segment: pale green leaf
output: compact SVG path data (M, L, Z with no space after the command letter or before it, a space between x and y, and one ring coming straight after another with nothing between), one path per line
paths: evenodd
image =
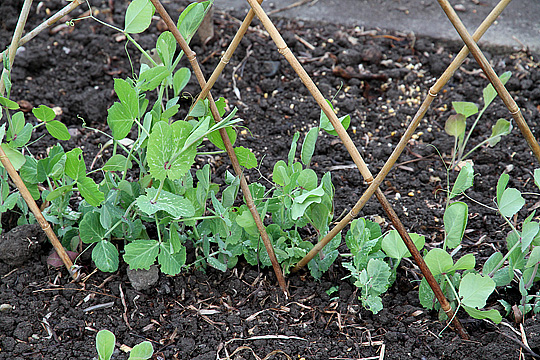
M500 205L501 198L504 192L509 181L509 176L507 173L503 173L500 177L498 181L496 189L496 193L497 203L499 203Z
M397 230L391 230L382 240L382 249L386 255L392 258L400 260L405 257L410 257L411 255L402 239ZM422 249L425 243L425 237L417 234L412 233L408 234L418 250Z
M217 147L222 150L225 150L225 146L219 130L214 130L216 131L210 132L207 136L209 141L211 142ZM233 127L226 127L225 129L232 145L236 142L237 137L237 133Z
M207 257L207 260L208 264L214 268L223 272L226 272L227 268L227 265L217 259L213 257Z
M537 265L540 261L540 246L534 246L529 256L529 258L526 264L525 268L529 268Z
M106 240L101 241L97 242L92 252L92 259L98 269L104 272L114 272L118 269L119 261L119 256L118 252L116 248L113 244Z
M105 171L125 171L126 169L130 169L132 168L132 164L131 160L128 160L125 156L120 154L116 154L111 157L106 163L103 167L104 172Z
M45 105L40 105L39 107L35 108L32 109L32 112L36 118L46 123L53 120L56 116L54 110L49 107ZM17 107L18 109L18 104Z
M462 278L459 287L459 295L463 304L463 305L479 309L483 308L485 306L487 299L495 289L495 282L490 278L479 274L469 273Z
M248 169L256 168L257 164L257 160L251 149L246 148L242 146L241 146L234 148L235 153L238 159L240 165Z
M507 188L502 194L499 204L499 209L502 215L506 217L510 217L517 213L524 205L525 201L518 189L512 188Z
M159 243L154 240L136 240L125 246L125 254L122 256L131 269L135 270L140 269L144 269L148 270L155 261L159 251Z
M523 224L522 231L522 237L521 248L522 252L525 252L528 248L531 243L538 233L540 226L538 222L528 222Z
M472 317L476 319L488 319L492 320L495 324L499 324L502 320L502 317L498 310L493 309L487 310L479 310L472 307L467 306L463 306L464 310Z
M125 80L117 78L118 79L114 79L114 88L117 95L121 103L125 109L132 119L137 118L139 111L139 100L137 90L133 87L131 83Z
M80 178L86 177L86 166L83 157L81 148L76 148L66 153L65 174L72 178L72 179L76 181Z
M450 271L461 270L467 270L474 269L475 265L475 258L473 254L466 254L456 261L456 262L452 267Z
M163 246L158 256L158 262L161 266L161 272L172 276L176 275L181 272L182 268L186 262L186 248L181 244L177 252L171 253L167 248L166 250Z
M461 114L467 118L477 113L478 113L479 110L475 103L467 102L452 102L452 105L457 114Z
M138 344L130 351L130 355L128 359L129 360L146 360L151 358L154 350L152 345L149 341L145 341Z
M460 202L455 202L450 204L446 210L443 217L445 233L446 233L445 244L450 248L456 248L460 243L462 239L467 225L468 213L468 207L466 203Z
M473 184L474 173L472 164L468 161L461 169L455 182L451 192L449 195L449 200L456 196L462 193L472 186Z
M304 141L302 145L301 154L301 161L305 166L309 166L315 147L319 131L319 127L315 127L311 129L306 135Z
M9 146L5 144L1 144L1 146L6 155L15 169L18 170L25 164L26 160L25 156L19 151L15 149L10 148ZM0 162L0 167L4 167L3 166Z
M438 248L431 249L426 255L424 259L429 268L434 276L441 274L445 274L452 270L453 264L452 256L442 249Z
M151 2L148 0L133 0L126 10L124 31L131 34L140 33L146 30L150 26L155 9Z
M174 74L173 79L173 86L174 96L179 96L180 93L185 87L188 83L190 79L191 75L191 71L187 68L181 68Z
M320 119L320 123L319 127L323 130L332 135L337 136L337 133L334 127L329 119L323 111L321 109ZM350 115L346 115L338 119L338 120L342 125L345 130L347 130L350 124L351 120ZM330 106L333 111L334 109L330 101L326 100L327 102Z
M46 128L50 135L59 140L65 141L70 140L71 136L67 128L64 124L57 120L53 120L46 123Z
M448 135L452 136L457 137L461 136L465 131L466 127L466 118L464 115L457 113L459 114L452 115L448 118L445 124L445 131Z
M108 109L107 123L110 128L112 132L113 138L116 140L121 140L125 138L129 133L132 127L134 122L134 118L129 111L122 103L116 102Z
M483 89L483 93L484 107L485 109L494 100L497 95L497 93L492 84L490 83L487 87ZM506 83L511 76L512 72L508 71L499 76L499 78L503 84L507 84Z
M140 91L150 91L156 89L162 82L166 78L170 75L170 70L166 67L162 65L158 65L158 66L147 69L143 71L140 75L138 80L137 85Z
M96 336L96 346L99 358L99 360L110 360L114 351L115 343L115 335L108 330L100 330Z
M194 216L195 210L191 202L187 199L181 196L162 190L156 200L156 195L159 189L149 188L146 195L142 195L137 198L137 205L141 211L145 212L147 215L151 215L160 210L165 211L175 218Z
M488 141L489 146L495 146L501 140L502 136L504 136L510 134L512 130L512 126L510 122L502 118L497 120L496 124L492 127L492 132L490 137Z

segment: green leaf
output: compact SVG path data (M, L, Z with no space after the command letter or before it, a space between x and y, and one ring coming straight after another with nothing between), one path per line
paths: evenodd
M509 176L507 173L503 173L500 177L497 184L496 193L497 203L500 204L501 200L501 198L504 192L509 181Z
M125 253L123 256L124 259L133 270L140 269L144 269L148 270L155 261L159 251L159 243L154 240L136 240L125 246Z
M130 132L134 122L134 118L129 111L122 103L116 102L108 109L107 124L111 129L114 140L121 140L125 138Z
M106 240L102 240L97 243L92 252L92 259L98 269L104 272L114 272L118 270L119 260L119 254L116 248L113 244Z
M531 243L538 233L540 226L538 222L528 222L523 224L522 231L522 239L521 248L522 252L525 252L528 248Z
M467 118L477 113L478 113L479 110L475 103L467 102L452 102L452 105L456 113L460 114Z
M434 304L435 296L430 286L425 277L423 277L420 283L419 288L419 300L422 306L427 309L429 310L433 309Z
M248 149L242 146L241 146L234 148L235 153L238 159L240 165L246 167L244 168L250 169L255 168L257 165L257 160L251 149Z
M125 156L120 154L116 154L111 157L106 163L103 167L104 172L105 171L123 171L127 169L131 169L132 167L132 162L125 157Z
M502 136L504 136L510 134L512 130L512 126L510 122L502 118L497 120L496 124L492 127L492 132L490 137L488 140L488 144L492 147L496 145L501 140Z
M6 133L6 123L5 123L0 126L0 143L2 142ZM1 112L0 115L1 117Z
M219 130L214 130L216 131L210 132L207 136L209 141L211 142L217 147L222 150L225 150L225 146ZM237 138L237 134L233 127L226 127L225 129L230 140L232 145L235 143Z
M82 197L92 206L96 207L100 205L104 201L105 197L103 193L99 189L97 185L94 180L88 177L82 177L77 180L77 187Z
M16 110L20 108L18 104L18 103L2 96L0 96L0 105L8 109L9 110ZM43 104L42 106L44 106Z
M206 100L200 100L202 101L197 101L192 107L192 108L189 113L189 116L194 117L196 118L205 116L208 111L208 101Z
M529 258L526 264L525 268L529 268L534 266L538 264L540 261L540 246L534 246L529 256Z
M334 128L331 122L325 113L321 110L320 117L320 123L319 127L323 130L332 135L337 136L337 133ZM338 119L340 123L341 123L345 130L347 130L350 124L351 119L349 115L346 115ZM327 102L330 106L333 111L335 109L329 100L326 100Z
M172 66L173 61L176 49L176 41L173 35L170 31L164 31L158 38L156 45L156 49L161 59L163 64L169 68ZM175 97L179 94L175 92Z
M1 144L1 146L6 155L15 169L18 170L25 164L26 160L25 156L19 151L15 149L10 148L9 146L5 144ZM0 163L0 167L4 168L3 167L2 163Z
M99 358L99 360L110 360L114 351L115 343L115 335L108 330L100 330L96 336L96 346Z
M473 184L474 173L472 164L468 161L461 169L455 182L451 192L449 195L449 200L456 196L462 193L472 186Z
M374 314L376 314L383 309L382 299L378 296L376 296L369 294L366 298L362 298L362 305L372 312Z
M503 258L503 256L501 252L497 252L492 254L484 264L482 272L485 276L486 275L493 271Z
M475 265L475 258L473 254L466 254L456 261L456 262L449 271L462 270L467 270L474 269Z
M217 259L213 257L207 257L207 260L208 264L214 268L223 272L226 272L227 270L227 265Z
M188 83L190 79L191 75L191 71L187 68L181 68L174 74L173 79L173 86L174 96L179 96L180 93L185 87Z
M24 113L20 111L12 115L11 123L7 131L7 140L11 140L24 128L25 124L25 120Z
M462 239L467 225L468 213L468 207L466 203L460 202L455 202L450 204L446 210L443 217L444 224L444 228L446 233L445 244L450 248L456 248L460 243Z
M479 274L469 273L462 277L459 287L459 295L463 304L463 305L479 309L484 307L488 298L495 289L495 282L490 278Z
M146 30L150 26L155 9L151 2L148 0L133 0L126 10L124 31L131 34L140 33Z
M273 170L272 178L275 183L279 185L284 186L289 183L290 179L286 163L282 160L279 160L279 161L275 163Z
M14 138L14 140L12 136L12 140L9 145L13 148L19 148L25 146L31 138L33 130L33 126L30 124L25 124L23 128L19 132L15 134Z
M137 205L139 209L148 215L152 215L158 211L161 210L165 211L175 218L194 216L195 210L191 202L187 199L181 196L163 190L159 193L159 197L155 200L158 189L153 188L149 188L146 195L142 195L137 198Z
M464 115L457 113L459 114L452 115L448 118L445 124L445 131L448 135L452 136L457 137L461 136L465 131L466 127L466 118Z
M314 170L310 169L305 169L300 172L300 173L297 180L298 186L302 189L310 191L315 189L316 187L317 189L317 175Z
M172 276L176 275L181 272L182 268L186 262L186 249L182 244L176 252L172 253L162 245L162 248L158 256L158 261L161 266L161 271L166 274Z
M170 71L166 66L160 65L148 69L143 71L140 75L138 80L137 85L140 91L150 91L156 89L162 82L170 73Z
M117 95L120 101L124 108L130 116L133 119L137 117L139 113L139 99L137 90L133 87L131 83L125 80L117 78L118 79L114 79L114 88Z
M410 257L411 255L402 239L397 230L391 230L382 240L382 249L386 255L392 258L400 260L405 257ZM410 236L417 249L420 250L422 249L425 243L425 237L417 234L411 233Z
M296 157L297 144L300 134L297 132L295 132L294 136L293 134L293 139L291 143L291 146L288 155L288 163L289 167L292 167L293 166L295 155Z
M184 145L191 131L192 127L188 122L182 121L177 121L170 125L165 122L159 122L155 124L149 137L147 155L150 174L156 179L163 180L167 177L172 180L179 179L187 173L194 162L196 154L196 144L192 145L177 156L176 156Z
M309 166L315 147L319 131L319 127L315 127L311 129L306 135L302 146L301 153L301 161L305 166Z
M296 220L302 216L303 216L308 206L314 203L319 203L322 201L322 197L325 193L321 183L316 189L309 191L303 191L302 194L295 197L291 209L291 219Z
M84 243L88 244L102 241L107 231L101 226L100 218L100 214L96 212L90 212L85 214L79 226L79 231L81 239Z
M149 341L145 341L138 344L130 351L130 355L128 359L129 360L146 360L151 358L154 350L152 345Z
M510 217L517 213L520 209L524 206L525 202L524 198L522 197L520 191L514 188L507 188L503 193L500 199L499 206L499 210L504 217Z
M534 170L534 182L539 189L540 187L540 168ZM0 138L1 140L1 136Z
M213 2L207 1L203 3L193 3L188 6L180 15L178 21L177 26L181 34L188 44L197 30L200 24L204 18L208 5Z
M498 310L493 309L487 310L479 310L472 307L467 306L463 306L464 310L472 317L476 319L488 319L492 320L495 324L498 324L502 321L502 317Z
M371 290L379 294L380 294L386 291L389 285L389 279L391 274L391 270L387 263L380 259L370 259L367 266L367 273L370 280L370 284Z
M52 201L57 198L63 195L72 190L73 186L73 184L67 184L69 185L64 185L57 188L51 192L46 196L46 200L48 201Z
M37 174L37 161L36 159L32 157L27 155L26 157L25 155L26 160L23 166L19 170L21 178L27 183L33 184L37 184L38 183Z
M33 107L32 112L36 118L46 123L52 121L56 116L54 110L49 107L44 105L40 105L38 108L34 108ZM17 107L18 109L18 104Z
M492 84L490 83L487 87L483 89L483 93L484 107L485 109L494 100L497 95L497 93ZM499 76L499 78L503 84L507 84L506 83L511 76L512 72L508 71Z
M452 256L445 251L439 248L435 248L431 250L426 255L424 259L429 268L434 276L441 274L445 274L451 271L453 264Z
M65 168L64 170L66 175L76 181L80 178L86 177L86 166L83 158L82 151L80 148L76 148L66 153L66 157Z

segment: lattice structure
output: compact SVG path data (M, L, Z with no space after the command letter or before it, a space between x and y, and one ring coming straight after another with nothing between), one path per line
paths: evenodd
M389 219L399 233L432 289L442 308L451 320L455 328L463 338L469 338L425 262L413 243L406 230L379 187L401 154L434 99L465 59L470 51L484 72L509 110L534 154L540 163L540 146L534 137L523 117L519 108L491 67L476 43L505 8L512 0L501 0L471 37L460 19L447 0L437 0L439 4L466 44L443 74L432 87L398 144L377 176L374 178L353 142L322 94L291 51L270 19L261 6L262 0L247 0L251 8L228 48L207 82L204 76L196 57L159 0L150 0L174 36L190 62L202 90L197 100L208 99L211 111L216 122L222 121L210 91L242 39L254 17L258 17L276 45L278 50L287 60L315 99L334 127L365 181L369 186L351 210L296 266L293 272L304 266L351 221L355 218L373 194L380 202ZM270 258L280 286L285 293L287 289L283 275L267 233L251 196L246 179L239 164L227 133L223 128L220 132L234 169L239 178L246 203L255 221ZM0 147L0 159L7 169L13 168ZM19 44L20 37L12 42L13 52ZM10 171L10 175L21 190L16 179L19 175ZM76 0L69 11L78 5L81 0Z

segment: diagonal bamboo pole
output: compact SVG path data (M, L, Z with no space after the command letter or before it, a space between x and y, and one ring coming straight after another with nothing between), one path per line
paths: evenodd
M348 223L354 219L386 177L406 146L436 96L461 65L469 53L467 46L463 46L461 50L441 76L431 88L407 129L400 141L374 180L367 189L348 214L319 242L313 248L295 267L292 271L294 272L299 270L315 257ZM474 33L473 37L475 41L479 40L504 9L512 0L501 0L497 5L490 13Z
M329 105L319 90L288 47L278 31L258 2L254 0L247 0L253 10L278 47L278 51L285 57L317 102L332 124L358 168L367 183L371 184L374 180L372 175L353 142ZM458 319L435 279L395 212L381 190L377 187L375 194L381 205L408 248L440 303L442 308L454 325L456 329L462 338L468 339L468 335Z
M84 0L74 0L67 5L45 21L43 22L31 31L21 38L18 43L18 47L22 46L39 34L40 32L49 27L55 23L63 17L68 14L73 10L84 2ZM3 61L3 56L4 52L9 51L7 50L0 54L0 65Z
M78 270L73 267L73 264L51 227L42 214L40 210L17 171L14 167L0 145L0 161L7 171L9 175L42 228L51 242L56 251L74 280L77 280L79 276ZM15 56L28 15L33 0L25 0L9 49L9 69L13 65ZM3 79L5 75L5 68L0 79L0 95L4 95L5 87Z
M270 259L279 284L283 292L287 293L287 288L279 262L277 260L273 247L260 216L253 201L247 182L225 129L221 129L220 134L223 140L228 154L236 174L240 177L240 184L244 195L245 201L255 221ZM201 87L201 89L205 87L206 81L198 62L196 56L178 30L175 24L159 0L151 0L157 11L165 22L186 55L193 69ZM216 122L222 121L221 117L210 92L208 92L208 98L212 114Z
M483 71L490 81L508 109L516 122L529 146L537 159L540 163L540 146L527 124L519 108L514 100L510 95L474 40L470 35L461 20L447 0L437 0L451 22L475 59Z
M199 95L195 103L206 97L210 90L214 85L217 80L225 67L229 62L240 42L246 33L255 15L255 14L252 8L248 12L241 25L227 49L221 58L220 61L211 75L206 84ZM263 2L263 0L258 0L259 4Z

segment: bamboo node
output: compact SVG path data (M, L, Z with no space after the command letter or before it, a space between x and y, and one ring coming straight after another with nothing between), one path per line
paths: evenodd
M366 179L365 180L369 187L372 183L373 183L374 179L373 177L370 177Z
M438 93L433 94L432 91L432 89L429 89L428 94L430 96L434 98L438 96Z
M278 46L278 51L281 55L285 56L288 50L290 53L290 48L289 50L288 46L287 46L280 48Z
M511 115L515 115L519 113L520 112L520 108L518 107L515 111L511 111L510 113Z
M191 54L187 54L187 58L190 63L194 61L195 61L196 57L196 53L194 52L189 53Z
M226 59L222 57L220 60L220 62L224 64L225 65L227 65L229 63L230 59Z

